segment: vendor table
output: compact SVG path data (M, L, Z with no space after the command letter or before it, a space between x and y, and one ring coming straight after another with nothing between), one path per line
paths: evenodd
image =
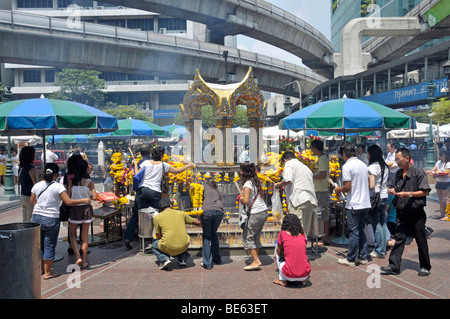
M115 241L122 240L122 230L121 215L121 211L114 207L103 206L98 208L94 210L94 218L97 218L103 220L103 233L95 234L95 238L89 245L97 245L111 242Z

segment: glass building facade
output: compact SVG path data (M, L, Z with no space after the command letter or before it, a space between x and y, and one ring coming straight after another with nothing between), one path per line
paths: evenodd
M366 17L374 15L381 17L401 17L405 15L421 2L421 0L331 0L331 40L336 52L341 52L341 34L342 30L347 23L353 19L362 17Z

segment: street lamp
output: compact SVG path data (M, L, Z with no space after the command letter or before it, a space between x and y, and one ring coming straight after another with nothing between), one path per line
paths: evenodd
M427 144L427 149L426 164L425 168L428 169L433 169L434 165L435 165L434 150L433 135L432 122L432 118L435 114L433 112L429 112L431 113L427 115L429 118L429 138ZM427 87L427 98L429 102L430 108L431 109L432 104L435 100L435 97L436 85L431 81L429 85Z
M285 115L285 116L289 116L292 112L292 103L290 101L290 97L285 97L284 107ZM289 128L287 131L287 136L289 139Z

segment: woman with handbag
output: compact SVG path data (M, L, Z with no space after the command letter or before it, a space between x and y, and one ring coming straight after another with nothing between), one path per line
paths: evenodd
M68 159L66 164L67 170L65 174L62 177L59 182L64 185L67 191L71 188L72 182L73 177L74 179L77 163L83 159L82 155L76 154L72 154ZM70 230L70 223L68 220L70 212L70 207L63 202L60 208L60 221L68 221L68 227ZM68 244L69 246L67 250L68 254L72 254L74 253L72 249L71 243L70 236L68 236Z
M307 251L306 253L307 240L302 227L301 222L297 215L291 214L287 214L283 219L281 229L277 241L276 253L279 275L279 279L272 282L282 286L287 286L287 282L299 282L305 286L308 282L311 271L311 267L308 261Z
M153 148L151 155L152 160L146 160L139 164L140 168L136 175L143 170L145 170L144 175L135 196L135 204L133 208L132 215L129 221L124 238L124 243L127 248L132 249L132 242L134 238L134 233L138 224L139 209L151 207L157 210L159 209L159 200L168 193L167 184L164 183L165 179L164 177L166 173L179 174L187 169L195 167L195 164L191 163L181 168L175 168L164 162L162 162L164 155L164 149L159 146ZM148 146L144 145L140 151L141 154L145 153L144 149Z
M369 221L372 226L375 237L375 245L374 250L369 254L373 258L384 258L386 254L387 235L386 220L386 208L388 200L387 183L389 174L389 170L384 160L381 148L377 145L371 145L367 150L369 162L368 170L369 172L369 187L372 207L369 213Z
M65 188L62 184L55 182L59 175L59 168L57 164L53 163L48 163L45 167L44 176L44 180L34 185L31 191L31 203L34 207L32 217L32 221L41 225L40 231L41 231L40 239L41 253L41 269L44 276L44 280L59 276L60 274L51 271L58 237L60 228L60 219L59 219L61 200L67 205L72 206L80 204L90 204L90 198L85 198L76 200L72 200L69 196Z
M248 250L253 260L248 266L244 267L244 270L260 270L262 264L258 256L261 246L260 236L265 222L268 217L268 209L266 204L264 201L264 195L257 173L254 163L241 165L241 175L243 186L239 199L240 203L248 206L243 209L248 209L247 213L248 217L247 223L242 232L242 237L244 249Z
M93 208L91 204L80 204L71 208L68 219L69 223L69 232L70 244L75 255L77 265L84 269L88 267L87 259L88 247L88 238L89 226L93 219ZM70 198L75 199L90 198L93 200L97 200L97 194L94 183L90 178L88 171L88 163L85 159L77 162L76 170L69 190ZM81 257L76 237L77 233L77 229L80 224L81 226L81 232L80 236L81 240L81 247L82 255Z

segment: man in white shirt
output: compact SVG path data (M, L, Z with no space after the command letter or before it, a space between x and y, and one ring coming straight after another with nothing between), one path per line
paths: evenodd
M385 161L389 168L389 179L396 173L399 168L395 160L395 154L397 147L398 149L398 144L396 143L390 143L388 144L387 145L388 153L386 157Z
M287 203L288 203L288 213L297 215L300 219L306 236L310 235L310 230L313 210L317 207L317 202L314 185L312 171L305 165L298 160L293 152L288 151L283 154L280 161L284 164L283 177L283 181L274 184L274 187L278 188L285 187Z
M54 163L54 161L58 159L58 156L54 153L51 150L51 146L50 144L46 144L45 157L45 161L47 164L50 163ZM42 162L44 162L44 153L42 153L41 158Z
M345 210L348 222L350 246L346 258L337 260L341 264L349 266L354 266L357 264L368 264L367 240L364 231L365 222L371 207L368 180L369 176L367 166L360 160L356 156L356 150L353 144L345 141L340 147L339 152L345 162L342 168L342 176L343 186L334 188L336 193L347 193L347 200Z

